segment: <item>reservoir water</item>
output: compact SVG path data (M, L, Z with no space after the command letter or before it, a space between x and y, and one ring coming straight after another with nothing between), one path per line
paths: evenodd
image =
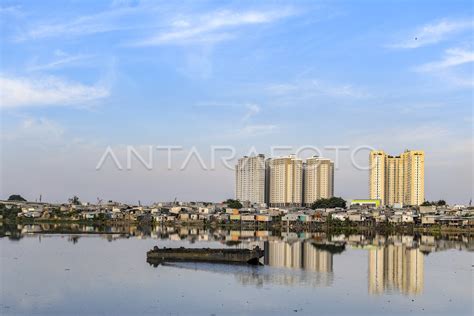
M54 232L51 228L35 225L20 227L14 232L3 232L4 237L0 238L1 276L0 314L5 315L276 315L346 315L350 314L399 315L473 315L473 260L474 238L464 235L435 236L423 235L384 235L372 233L346 235L338 234L223 230L183 229L155 227L142 231L130 227L125 230L108 229L99 233L94 228L80 227L72 232ZM258 245L266 251L261 266L182 262L161 264L155 267L146 262L146 251L156 245L163 247L230 247L251 248Z

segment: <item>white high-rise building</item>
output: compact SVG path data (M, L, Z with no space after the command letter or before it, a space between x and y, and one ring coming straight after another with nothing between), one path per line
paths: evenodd
M325 199L333 197L334 193L334 164L331 160L315 156L306 160L304 172L304 204L309 206L314 202L320 199L325 198Z
M421 205L424 201L424 151L407 150L399 156L392 156L388 155L383 151L379 150L371 152L369 158L370 162L369 187L370 199L379 199L383 205L405 204L406 205Z
M294 155L289 155L291 156L278 158L270 159L268 163L269 173L269 204L272 206L298 206L302 205L303 165L303 161L295 157Z
M253 203L257 203L261 204L265 202L265 159L264 155L260 154L259 155L251 157L244 156L243 158L239 159L236 168L236 199L243 202L247 201Z

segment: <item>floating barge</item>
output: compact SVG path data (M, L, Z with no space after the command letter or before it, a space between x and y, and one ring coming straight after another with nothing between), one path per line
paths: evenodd
M158 248L156 245L153 249L147 252L147 262L155 265L161 262L170 261L168 262L177 261L206 262L215 263L253 264L258 266L259 260L264 254L263 251L258 247L251 249L228 249L196 248Z

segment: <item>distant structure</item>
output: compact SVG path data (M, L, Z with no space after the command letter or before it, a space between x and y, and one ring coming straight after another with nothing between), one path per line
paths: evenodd
M419 151L407 150L399 156L391 156L380 150L376 150L370 152L369 161L370 165L369 182L369 191L370 199L376 199L381 200L382 204L391 206L395 204L414 205L421 205L424 201L424 151Z
M263 154L259 154L259 155L252 157L245 156L239 159L236 168L236 199L240 201L247 201L253 203L257 203L261 204L265 202L265 158Z
M245 156L239 159L235 170L236 199L242 202L258 203L259 204L265 203L270 206L275 207L292 207L306 205L310 205L318 199L329 198L334 195L334 164L331 160L315 156L307 159L305 163L294 155L283 157L265 159L263 153L252 157Z
M334 163L328 159L315 156L314 157L307 159L304 165L304 204L309 207L314 202L320 199L333 197L334 193Z

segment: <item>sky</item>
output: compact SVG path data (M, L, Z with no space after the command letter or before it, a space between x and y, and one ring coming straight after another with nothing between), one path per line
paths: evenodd
M368 148L377 148L395 156L407 149L425 150L425 196L427 200L445 199L450 203L468 204L473 192L473 79L474 43L473 5L471 1L109 1L18 1L2 0L0 4L1 199L17 193L30 200L61 202L77 194L82 201L113 200L130 203L179 200L220 201L234 196L234 172L220 160L234 153L233 165L238 157L257 152L270 157L298 152L302 158L316 154L336 160L335 195L350 199L368 196L368 162ZM176 146L169 154L169 166L166 146Z

